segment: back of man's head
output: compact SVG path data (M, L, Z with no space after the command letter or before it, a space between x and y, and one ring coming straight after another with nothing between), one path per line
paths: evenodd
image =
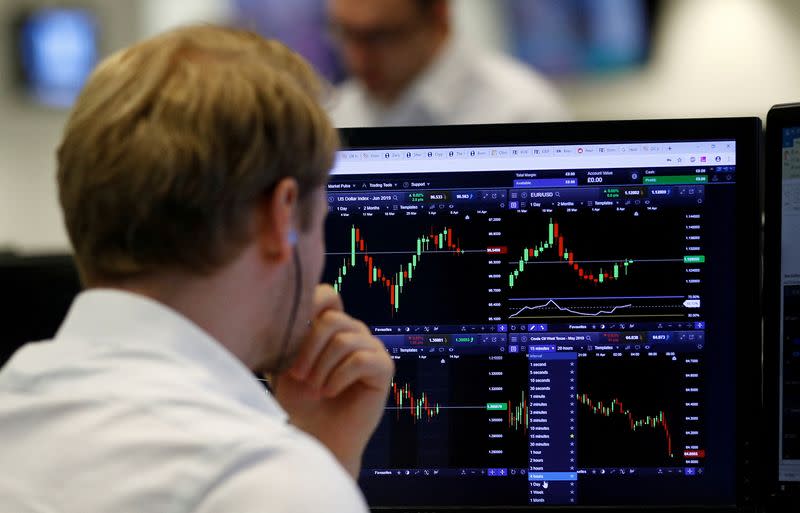
M90 285L110 283L164 271L210 274L237 256L251 236L250 215L257 202L264 199L278 181L289 176L299 182L301 228L309 219L307 195L325 182L339 139L319 102L325 87L308 64L281 44L249 32L210 26L182 28L141 43L106 59L93 74L76 105L58 152L58 186L65 222L83 280Z

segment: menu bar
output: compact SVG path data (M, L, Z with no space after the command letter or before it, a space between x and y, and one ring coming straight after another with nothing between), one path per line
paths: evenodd
M339 152L332 174L377 174L382 173L470 171L505 170L537 170L571 168L592 169L614 167L662 167L704 165L736 165L736 150L735 141L700 141L650 144L564 145L530 146L423 148L408 148L345 150Z

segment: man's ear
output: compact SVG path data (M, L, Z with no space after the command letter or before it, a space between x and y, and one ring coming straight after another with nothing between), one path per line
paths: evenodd
M275 263L280 263L290 259L297 240L295 225L298 213L299 189L297 181L293 178L283 178L275 187L271 195L264 198L259 206L256 239L263 257Z

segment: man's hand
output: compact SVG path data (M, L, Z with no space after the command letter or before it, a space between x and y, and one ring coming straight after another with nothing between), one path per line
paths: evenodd
M340 297L331 286L319 285L315 292L311 329L292 368L276 377L276 398L288 413L292 423L318 439L328 447L354 478L358 477L363 452L383 413L391 379L394 373L394 365L381 341L374 337L366 325L346 315Z

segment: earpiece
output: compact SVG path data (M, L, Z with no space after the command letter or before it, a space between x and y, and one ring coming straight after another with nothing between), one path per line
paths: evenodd
M297 243L298 241L298 237L297 232L293 229L291 229L288 234L288 241L290 245L294 247Z

